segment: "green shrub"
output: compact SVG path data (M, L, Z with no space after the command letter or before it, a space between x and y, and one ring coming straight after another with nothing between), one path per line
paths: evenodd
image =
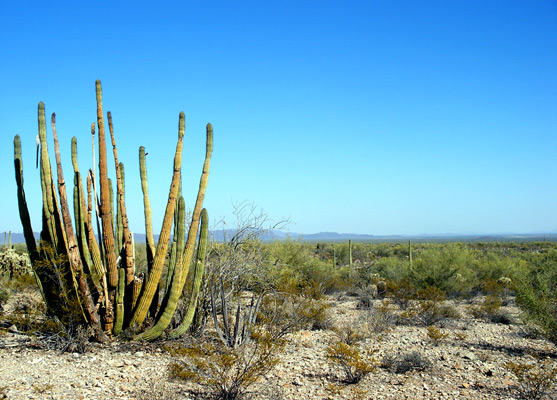
M423 289L427 287L435 287L443 291L452 295L460 294L461 295L470 291L472 286L473 271L478 263L475 252L460 244L448 244L441 247L438 246L424 250L420 255L414 257L413 267L410 273L410 278L414 284L419 289Z
M521 272L523 273L515 279L516 299L518 304L524 313L525 318L539 327L545 336L554 343L557 343L557 250L553 249L547 253L535 255L530 258L529 263L530 270Z

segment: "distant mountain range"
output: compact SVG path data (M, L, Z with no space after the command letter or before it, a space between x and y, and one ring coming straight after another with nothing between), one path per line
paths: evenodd
M268 230L261 236L261 240L267 242L291 239L312 242L339 242L351 240L362 242L397 242L410 240L421 241L449 242L456 241L476 242L519 241L557 241L557 233L521 234L493 234L489 235L481 234L455 234L451 233L441 234L397 235L378 235L325 232L310 234L304 234L289 232L285 232L278 230ZM218 242L226 241L233 237L237 230L217 230L210 232L211 237ZM23 233L12 233L11 236L12 243L24 243L25 241ZM136 242L145 242L145 234L137 233L133 235ZM35 239L39 239L39 233L35 233ZM155 235L155 240L158 240L158 235Z

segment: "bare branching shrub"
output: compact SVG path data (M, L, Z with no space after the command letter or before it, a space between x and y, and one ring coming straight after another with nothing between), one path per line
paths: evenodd
M342 380L344 383L351 384L357 383L366 375L376 370L376 362L368 354L362 354L356 346L345 343L341 341L339 341L330 345L326 348L326 357L333 365L341 370L344 376Z
M415 370L418 371L423 371L431 369L432 365L431 361L424 357L417 350L412 352L398 355L389 355L384 357L381 362L381 367L386 369L394 373L400 373L400 374Z
M504 366L513 373L517 379L518 383L518 391L521 398L537 400L542 399L551 389L557 382L557 363L549 359L532 363L521 363L509 362Z
M258 313L258 322L263 325L271 332L276 332L277 336L282 337L287 334L303 329L309 330L326 329L331 329L333 325L329 310L330 306L325 300L317 300L287 293L269 293L263 300Z

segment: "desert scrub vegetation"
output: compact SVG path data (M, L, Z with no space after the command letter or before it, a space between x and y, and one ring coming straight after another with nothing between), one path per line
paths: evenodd
M557 382L557 363L549 358L542 360L535 360L535 362L508 362L505 366L517 378L517 390L521 398L537 400L542 399L545 395Z
M394 373L403 374L409 371L425 371L431 369L433 366L432 362L417 351L414 351L397 355L388 355L383 358L380 363L381 368L386 369Z
M255 383L276 366L279 361L279 355L285 344L285 340L263 329L254 327L250 331L249 337L237 346L231 346L218 340L193 341L188 345L183 345L166 348L176 360L169 365L169 374L171 378L194 382L207 389L212 398L222 400L231 400L244 398Z
M329 361L336 370L340 370L342 374L341 382L348 384L354 384L360 382L363 377L376 370L376 360L373 359L370 354L365 353L360 350L356 344L348 344L342 341L338 341L331 344L326 348L326 356Z

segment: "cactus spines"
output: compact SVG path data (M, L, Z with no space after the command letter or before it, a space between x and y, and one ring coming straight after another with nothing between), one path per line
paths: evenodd
M145 318L159 283L166 254L174 212L178 190L180 177L183 142L183 138L185 130L185 114L181 112L179 118L179 132L174 161L173 176L170 188L169 195L158 244L152 269L144 286L144 289L136 305L134 314L130 322L131 327L142 324Z
M194 269L192 289L190 296L186 313L183 320L179 326L170 333L170 338L176 338L185 334L189 328L193 320L197 306L203 274L208 238L208 214L206 209L203 209L201 215L201 225L197 252Z

